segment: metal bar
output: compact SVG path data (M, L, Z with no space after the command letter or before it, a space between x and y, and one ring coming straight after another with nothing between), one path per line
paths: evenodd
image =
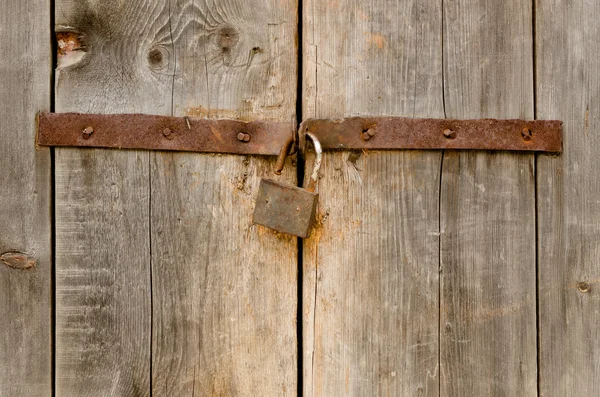
M278 155L295 130L292 122L217 120L135 114L117 114L107 115L64 113L40 113L37 144L44 146L64 146L116 148L268 155ZM485 119L474 120L418 119L395 117L356 117L336 120L322 119L307 119L300 125L301 138L309 132L314 134L322 144L323 150L348 149L392 150L397 149L459 149L558 152L562 152L562 122L554 120L507 120Z
M308 131L315 135L320 141L324 150L343 149L460 149L551 152L562 152L562 122L554 120L502 120L490 119L468 120L434 119L416 119L396 117L356 117L336 120L320 119L307 119L300 126L301 140Z
M137 114L116 114L106 115L67 113L39 113L37 144L43 146L66 146L179 151L266 155L278 155L282 146L295 131L295 125L291 122L283 122L261 121L245 122L234 120L211 120L183 117L172 117Z

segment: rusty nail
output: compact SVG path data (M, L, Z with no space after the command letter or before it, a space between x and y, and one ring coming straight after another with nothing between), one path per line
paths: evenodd
M524 140L526 141L530 141L532 138L532 132L530 129L526 128L525 127L522 131L522 135Z
M362 139L366 141L372 138L376 133L374 129L373 128L369 128L369 129L363 131L361 134Z
M455 139L457 135L456 132L450 129L445 129L443 132L444 136L450 139Z
M172 132L170 128L164 128L163 130L163 134L166 138L170 140L174 139L174 136L172 136Z
M250 140L250 136L249 134L240 132L237 136L237 139L242 142L249 142Z
M581 282L579 283L578 284L578 290L583 293L585 293L589 291L590 289L590 284L587 282Z
M89 139L91 135L92 135L94 131L93 127L89 126L88 126L83 130L82 134L84 139Z

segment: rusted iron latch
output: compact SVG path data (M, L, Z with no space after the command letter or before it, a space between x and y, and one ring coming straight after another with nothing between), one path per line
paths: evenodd
M187 117L173 117L138 114L113 114L107 115L67 113L39 113L37 143L42 146L62 146L160 150L258 155L278 155L281 148L288 139L294 140L296 128L295 122L256 121L246 122L235 120L211 120Z
M461 149L552 152L562 152L562 122L555 120L537 120L533 121L485 119L470 120L432 119L417 119L398 117L355 117L342 119L308 119L301 123L300 130L300 141L307 132L313 133L320 140L324 150L353 149L389 150L394 149Z
M211 120L183 117L171 117L136 114L105 115L63 113L40 113L39 119L38 144L44 146L71 146L184 151L266 155L281 155L279 159L284 160L289 148L295 149L295 126L293 122L258 121L248 122L233 120ZM310 131L321 141L323 150L348 149L392 150L397 149L457 149L562 152L562 122L554 120L502 120L490 119L468 120L433 119L417 119L398 117L355 117L336 120L320 119L307 119L300 125L300 140Z

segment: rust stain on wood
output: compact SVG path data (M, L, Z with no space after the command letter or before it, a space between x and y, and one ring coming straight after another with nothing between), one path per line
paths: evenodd
M63 28L64 30L56 32L57 54L57 62L60 69L77 63L81 61L87 50L86 40L82 33L72 30L69 28Z
M250 121L250 118L238 117L241 116L237 111L229 109L208 109L202 106L196 107L186 107L185 112L186 116L202 118L227 118L238 119L242 121Z
M381 49L385 46L386 42L386 40L384 36L380 34L377 34L373 33L369 35L367 39L369 44L374 45L378 48Z
M0 261L6 265L12 268L18 269L25 270L33 268L36 264L36 259L32 256L25 253L20 252L16 251L10 251L12 252L7 252L0 255Z
M79 33L72 31L66 31L62 32L56 32L57 46L57 52L59 56L63 56L75 51L83 51L85 47L82 43L82 37Z

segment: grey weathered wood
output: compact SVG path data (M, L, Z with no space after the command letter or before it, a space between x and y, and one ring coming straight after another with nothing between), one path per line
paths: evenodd
M275 177L273 159L257 157L200 155L185 153L151 153L151 204L153 323L153 371L152 388L154 396L291 396L297 393L297 240L252 224L252 212L261 176ZM171 3L169 24L172 35L166 48L171 52L170 62L174 65L172 114L178 116L226 117L247 120L265 119L294 122L295 116L297 48L295 41L297 22L297 4L295 0L252 2L238 0L229 2L181 1ZM288 164L282 179L295 184L295 168Z
M535 211L534 155L506 153L455 152L448 151L444 154L441 199L441 249L440 304L441 396L537 396L536 346ZM533 118L533 96L531 3L520 1L491 2L479 1L444 1L444 86L446 117L451 118Z
M598 178L600 163L597 153L600 125L600 61L597 56L600 49L600 4L596 2L568 2L553 0L536 2L537 118L556 118L564 121L564 153L560 156L538 156L538 251L540 370L540 394L545 397L564 396L596 396L600 387L600 283L600 182Z
M251 226L251 217L260 176L272 173L274 164L260 158L178 155L160 153L155 155L152 164L153 334L153 396L191 395L202 396L292 396L296 394L297 360L296 320L297 296L297 267L296 238L280 235L259 226ZM290 166L283 178L293 180L294 169Z
M56 202L56 396L150 396L151 308L150 208L149 152L93 149L57 149L55 158ZM171 77L153 74L146 56L147 47L166 35L167 13L138 1L124 3L119 1L76 2L60 0L56 3L56 25L58 31L75 30L76 46L84 50L69 50L59 55L56 82L56 111L61 112L74 111L96 113L141 112L169 114Z
M45 2L26 3L12 0L0 0L0 142L0 373L0 396L49 396L51 391L51 273L50 154L48 148L36 149L34 143L36 129L35 114L39 111L48 111L50 104L51 58L47 47L50 39L50 5Z
M346 151L325 154L318 188L320 225L305 243L304 256L303 325L304 396L438 396L438 339L439 187L441 152L429 151L351 152ZM419 117L443 117L442 94L441 1L366 2L357 0L336 1L304 0L304 76L303 117L337 117L357 115L399 115Z
M296 387L296 241L249 224L259 177L270 174L273 161L258 158L137 152L61 150L57 152L57 393L63 395L148 395L151 387L153 395L210 394L263 395L295 394ZM61 111L110 112L142 112L158 114L288 120L293 123L295 106L296 34L296 4L292 1L254 5L243 2L216 4L188 1L116 2L75 2L64 0L57 5L57 28L78 33L63 36L85 51L66 50L59 58L57 109ZM290 167L282 178L292 182L295 171Z

